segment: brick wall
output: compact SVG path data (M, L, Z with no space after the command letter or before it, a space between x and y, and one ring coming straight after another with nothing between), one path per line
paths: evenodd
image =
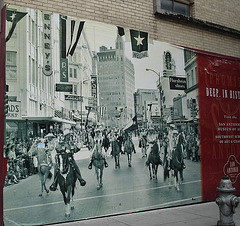
M120 26L127 28L137 29L148 32L151 39L162 41L183 46L204 50L236 57L240 57L240 38L235 36L231 36L226 33L219 33L200 27L194 26L188 23L166 18L155 17L153 13L153 0L66 0L5 0L4 3L7 3L42 10L56 12L65 15L73 16L78 18L98 21ZM240 11L239 0L194 0L193 14L196 19L206 20L207 21L232 28L240 31Z

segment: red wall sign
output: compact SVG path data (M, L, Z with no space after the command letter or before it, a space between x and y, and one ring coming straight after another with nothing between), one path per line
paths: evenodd
M202 189L203 201L214 200L218 194L216 191L216 187L218 186L222 176L226 175L230 176L233 185L236 189L236 195L240 195L240 178L238 177L240 170L240 115L239 102L240 104L240 78L239 74L240 66L240 60L224 58L220 57L202 54L198 54L197 58L198 62L199 105L200 115L200 125L201 157Z

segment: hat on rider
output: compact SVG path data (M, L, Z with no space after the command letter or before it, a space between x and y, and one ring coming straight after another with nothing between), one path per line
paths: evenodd
M63 136L68 136L66 135L71 134L71 131L69 129L67 129L63 131Z
M54 138L55 136L54 137L53 133L49 133L44 137L47 138Z
M178 130L174 129L172 133L174 134L178 134Z

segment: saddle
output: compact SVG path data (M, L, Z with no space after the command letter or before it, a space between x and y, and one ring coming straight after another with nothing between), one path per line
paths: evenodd
M93 160L104 160L105 159L102 153L95 150L93 154Z

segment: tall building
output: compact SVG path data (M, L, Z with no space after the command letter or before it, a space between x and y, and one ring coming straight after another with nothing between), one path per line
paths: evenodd
M21 12L26 13L14 31L12 36L6 44L6 83L8 86L9 111L6 117L6 128L7 134L11 134L19 138L25 138L30 134L34 136L41 136L54 129L61 130L76 124L76 120L85 122L87 113L84 107L88 105L88 100L91 95L91 90L92 54L83 31L73 56L68 56L68 84L71 84L73 88L72 92L60 92L56 91L56 84L60 82L60 42L59 37L60 23L58 14L44 12L15 6L8 13L14 12L14 10ZM66 100L66 95L71 95L84 98L77 100ZM48 75L44 69L48 67L51 69ZM50 58L45 61L46 54L49 54ZM46 46L48 46L49 53L45 53ZM7 23L7 33L10 28ZM43 19L48 17L48 22ZM94 115L90 120L94 121ZM47 39L49 43L45 43Z
M137 89L137 90L134 94L135 112L136 118L137 116L137 121L139 128L147 128L151 125L159 126L160 120L160 110L158 105L159 99L159 91L156 89ZM153 106L158 106L154 108L153 107Z
M134 115L134 100L133 94L135 90L135 76L134 67L130 60L125 56L125 49L123 39L121 36L117 35L115 45L115 49L110 48L110 49L104 46L100 46L100 51L97 53L98 57L98 73L99 95L99 101L100 105L104 110L102 114L102 121L105 126L116 127L123 128L126 123L131 120Z

